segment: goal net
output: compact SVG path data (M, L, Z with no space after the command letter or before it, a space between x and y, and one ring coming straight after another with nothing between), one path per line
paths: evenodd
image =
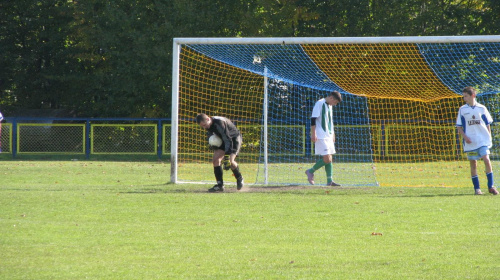
M479 93L478 101L488 107L495 121L500 120L500 36L473 36L465 37L299 38L180 38L174 40L171 147L172 181L214 182L211 152L208 148L205 133L195 122L196 114L203 113L212 116L223 116L232 120L243 134L243 145L238 158L246 183L270 185L308 185L305 173L320 157L314 154L314 144L310 140L310 118L315 102L335 90L342 94L343 102L333 108L337 151L334 157L334 181L346 186L390 185L395 186L446 186L471 185L467 179L469 169L455 125L458 108L465 103L461 94L463 87L474 86ZM492 127L494 138L491 158L497 161L500 155L500 129L495 123ZM317 184L326 184L326 176L321 168L315 174ZM226 172L225 181L234 182L231 172Z

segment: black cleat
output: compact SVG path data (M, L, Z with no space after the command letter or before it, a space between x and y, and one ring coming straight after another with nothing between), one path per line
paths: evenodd
M336 183L333 181L329 183L328 182L327 186L342 186L340 184Z
M213 188L208 189L208 192L224 192L225 188L224 189L224 185L221 185L217 184L212 187Z
M243 188L244 184L244 180L242 176L241 177L237 179L237 190L241 190Z

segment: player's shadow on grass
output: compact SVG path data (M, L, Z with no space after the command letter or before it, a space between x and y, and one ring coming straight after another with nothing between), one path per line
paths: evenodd
M231 186L226 186L224 193L278 193L297 194L304 195L308 194L315 195L321 194L338 195L350 195L349 190L367 190L371 188L355 187L338 187L316 186L293 185L279 186L245 186L242 190L238 191L235 186L229 185ZM166 193L164 194L173 193L208 193L208 189L211 185L200 185L200 187L195 187L191 186L183 188L182 185L176 185L171 183L162 184L145 186L137 186L140 187L148 187L146 188L138 188L133 190L120 192L126 194L157 194Z
M406 194L402 195L386 196L387 197L403 197L401 198L416 197L426 198L429 197L451 197L470 196L474 196L474 194L455 193L450 193L448 194Z
M282 193L304 195L332 195L341 196L358 195L377 196L383 198L390 198L399 197L403 198L414 197L426 198L437 197L451 197L474 196L474 193L465 193L451 189L436 191L436 193L423 193L411 189L399 188L371 187L355 187L351 186L341 187L330 187L319 185L309 186L311 185L291 185L269 186L245 186L242 190L238 191L235 185L227 185L224 193ZM123 194L146 194L201 193L208 193L208 189L211 185L207 184L193 185L187 185L168 183L163 184L145 185L140 185L127 191L122 191Z

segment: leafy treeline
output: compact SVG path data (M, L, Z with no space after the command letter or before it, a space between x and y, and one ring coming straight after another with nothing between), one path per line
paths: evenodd
M364 36L464 35L490 35L500 33L500 1L496 0L235 0L89 0L85 1L27 0L18 1L0 0L0 109L5 113L27 109L37 109L44 108L73 110L78 117L170 117L172 37L251 37Z

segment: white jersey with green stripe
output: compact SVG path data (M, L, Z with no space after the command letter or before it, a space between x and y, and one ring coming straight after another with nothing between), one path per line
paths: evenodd
M313 109L311 118L316 118L316 125L315 127L316 131L316 135L318 139L324 139L333 138L334 130L332 114L332 106L327 104L324 98L317 101Z

